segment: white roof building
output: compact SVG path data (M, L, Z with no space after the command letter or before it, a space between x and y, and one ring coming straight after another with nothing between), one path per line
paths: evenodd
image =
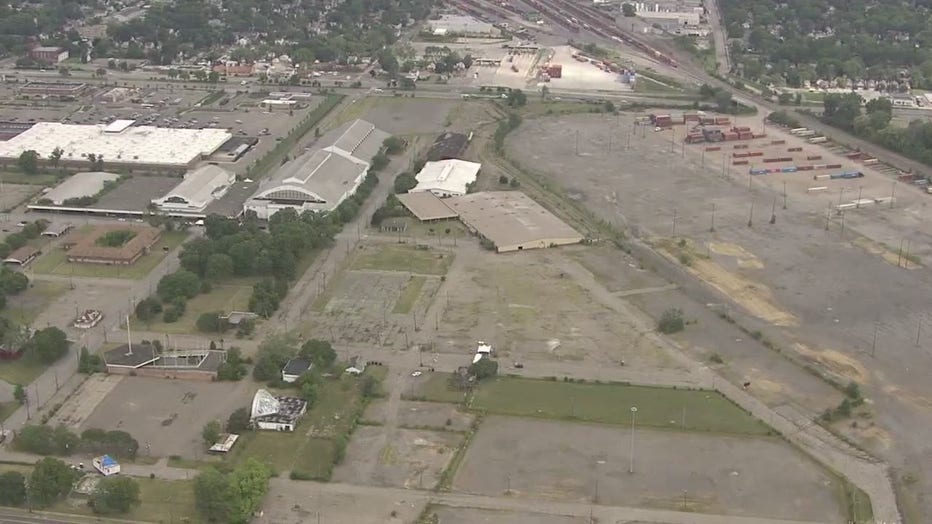
M93 196L100 192L105 186L106 182L114 182L120 178L119 174L104 172L81 172L73 175L54 188L42 195L40 199L51 201L53 205L63 205L64 202L69 199Z
M412 193L428 191L439 197L461 196L467 194L467 186L476 181L481 164L457 159L451 159L431 162L427 162L423 168L416 176L418 183L416 187L408 192Z
M5 142L0 142L0 159L15 160L26 150L35 150L41 159L47 159L57 146L64 151L61 161L65 163L86 162L89 154L103 157L105 163L127 165L176 167L187 168L196 161L213 153L233 136L226 130L213 128L197 129L162 128L151 126L132 126L132 121L117 121L106 125L81 125L52 122L39 122L26 131Z
M382 144L390 135L376 128L373 124L361 120L357 120L343 125L324 135L312 150L284 165L269 179L260 185L256 192L245 204L245 210L255 212L259 218L267 219L282 209L291 208L299 212L307 211L328 212L333 210L354 193L366 176L372 159L380 151Z
M168 212L201 212L212 202L223 197L236 180L236 175L218 166L208 164L186 174L183 180L169 192L160 198L151 201L163 211Z
M451 14L440 15L439 19L428 20L426 24L428 29L435 35L456 34L464 34L462 35L477 34L487 35L498 33L497 29L491 24L477 19L471 16Z

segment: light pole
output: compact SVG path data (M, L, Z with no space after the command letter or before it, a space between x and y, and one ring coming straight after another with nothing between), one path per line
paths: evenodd
M635 423L636 419L637 407L633 405L630 409L631 415L631 429L630 444L629 467L629 474L634 474L634 462L635 440Z

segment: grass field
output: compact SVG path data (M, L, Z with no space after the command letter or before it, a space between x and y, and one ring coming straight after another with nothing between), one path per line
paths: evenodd
M0 173L0 178L4 183L15 184L27 184L45 186L55 184L59 179L58 175L51 174L39 174L31 175L20 172L5 171Z
M3 317L22 325L30 325L40 313L67 291L69 286L64 282L53 282L32 280L28 289L21 294L7 298L7 305L0 314Z
M194 481L169 481L157 479L137 478L140 488L140 496L141 504L133 509L128 513L120 516L123 522L129 521L150 522L162 523L167 522L202 522L196 511L193 485ZM93 511L81 500L71 499L59 503L52 507L52 511L82 515L93 515Z
M674 87L672 87L654 80L645 76L639 76L636 81L634 91L637 93L682 93L684 90Z
M405 314L410 313L416 302L426 281L426 277L422 276L412 276L406 284L393 308L393 313L398 314Z
M631 407L637 407L636 422L639 426L750 435L767 435L770 429L716 392L606 384L579 383L513 378L500 378L480 385L474 396L471 408L497 414L573 420L612 424L631 424Z
M0 421L4 421L18 409L20 405L19 403L14 401L8 402L0 402Z
M233 310L244 311L248 309L249 300L252 293L252 281L245 279L237 279L235 285L220 285L213 287L210 293L200 294L188 301L184 314L174 323L162 323L160 317L147 323L133 317L133 328L173 334L188 334L197 332L196 321L201 314L214 311L228 312Z
M398 271L432 275L445 275L454 257L451 253L437 251L429 249L418 249L414 247L401 245L380 245L378 246L370 246L356 255L351 265L351 269L366 270Z
M409 392L403 396L407 399L435 402L458 403L464 400L465 392L450 388L449 381L452 373L432 372L428 372L419 377L416 384Z
M152 248L150 253L143 256L133 264L127 266L84 263L71 263L67 261L67 253L61 249L53 249L33 262L31 270L39 274L49 274L80 277L115 278L138 279L145 277L164 259L168 252L163 249L167 247L169 252L175 249L188 237L186 232L174 231L164 233L159 241Z
M46 369L45 365L34 361L27 355L18 360L8 361L0 361L0 379L11 384L20 384L24 386L28 385Z

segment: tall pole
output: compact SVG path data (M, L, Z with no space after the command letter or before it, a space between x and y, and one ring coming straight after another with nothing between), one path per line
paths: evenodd
M673 210L672 227L672 237L675 238L676 236L676 229L677 213L676 209Z
M787 196L786 187L786 183L784 180L783 185L783 209L786 210L787 208Z
M715 230L714 222L715 216L715 205L716 204L712 203L711 218L710 228L710 232L714 232Z
M753 199L750 204L749 215L749 219L747 225L749 228L752 227L753 223L753 216L754 204Z
M878 329L878 325L877 321L875 321L874 326L872 343L871 354L872 359L875 355L876 346Z
M634 474L634 464L635 442L635 424L637 409L636 405L630 408L631 416L631 427L630 444L629 467L629 474Z
M898 181L893 181L891 191L890 204L890 208L894 207L895 194L895 190L897 182Z
M921 328L921 316L918 320L917 324L917 328L916 347L918 347L920 342Z
M858 193L858 198L856 204L856 209L859 209L860 205L861 198L862 194L862 186L859 186Z
M772 204L772 214L770 220L770 224L775 224L776 220L775 210L776 202L776 195L773 199Z

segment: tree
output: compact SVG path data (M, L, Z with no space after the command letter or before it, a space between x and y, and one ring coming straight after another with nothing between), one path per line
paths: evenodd
M30 476L28 486L28 494L30 502L33 506L41 508L49 506L70 492L77 475L65 462L54 458L47 457L37 462Z
M211 446L219 440L222 429L221 423L216 420L211 420L202 428L202 437L204 442L207 446Z
M230 475L229 483L230 489L229 497L231 501L228 515L230 524L247 524L252 520L253 514L260 505L268 489L268 483L271 473L268 467L254 458L250 457L236 468Z
M17 167L25 173L30 175L38 173L38 164L39 154L34 150L26 150L21 153L17 160Z
M70 76L70 71L68 67L66 66L60 66L58 70L60 76L64 76L65 77Z
M470 365L468 372L472 376L476 377L476 380L483 380L487 378L493 378L497 375L498 369L498 362L489 358L483 358L478 361Z
M55 147L52 151L49 156L49 160L52 166L57 168L64 153L64 150L60 147Z
M250 423L250 414L248 408L239 408L230 414L226 427L226 432L237 434L241 433L249 429Z
M216 280L221 280L231 276L234 272L234 262L230 255L223 253L214 253L207 258L205 275L211 279Z
M675 308L670 308L663 312L658 322L658 331L665 334L672 334L683 330L685 326L682 310Z
M418 182L415 176L410 173L402 173L397 176L395 180L393 189L395 194L401 194L406 193L417 186Z
M196 507L204 518L212 522L227 522L232 501L229 496L230 490L230 481L215 468L208 468L196 477L194 487Z
M507 95L507 103L509 107L520 107L526 105L527 98L523 91L519 89L511 89Z
M128 513L132 507L140 504L140 487L136 480L130 477L118 476L103 479L99 482L95 491L90 500L90 504L96 514Z
M107 69L100 67L95 70L95 74L98 78L102 78L106 76L107 74Z
M27 396L26 392L24 388L21 384L16 384L14 388L14 398L18 403L23 404L26 402Z
M154 318L163 311L162 303L160 301L155 295L144 299L137 303L135 310L135 314L138 319L143 321L147 321Z
M327 341L318 339L311 339L303 344L299 353L302 358L310 359L318 369L326 370L330 369L336 359L337 355L331 344Z
M280 335L270 337L263 341L258 348L256 364L253 369L253 377L258 381L277 380L281 375L281 370L285 364L295 353L295 340L289 337Z
M157 286L157 292L160 298L166 302L172 302L178 298L187 299L192 298L200 292L201 285L199 277L195 274L189 271L183 269L161 278Z
M636 10L635 6L631 4L626 2L626 3L622 4L621 9L622 7L622 13L624 17L632 17L636 16Z
M26 479L24 475L18 471L8 471L0 474L0 505L5 506L22 506L26 501Z
M719 112L730 112L732 109L732 96L731 92L723 89L717 92L714 96L715 101L717 108Z
M380 51L377 57L378 62L380 67L388 74L390 78L395 78L399 71L399 63L393 52L390 48L385 48Z
M27 347L32 350L37 358L44 363L51 363L56 361L67 353L69 344L65 333L60 329L56 327L49 327L38 331L34 334Z
M220 74L218 72L214 71L210 71L210 72L207 76L207 81L210 83L216 83L218 82L220 78Z
M226 322L220 319L221 312L216 311L214 312L209 312L201 314L196 321L196 326L199 331L211 333L222 331L222 326Z
M396 136L390 136L383 141L383 145L385 153L389 155L395 155L401 153L405 148L406 144L404 139L400 137Z

